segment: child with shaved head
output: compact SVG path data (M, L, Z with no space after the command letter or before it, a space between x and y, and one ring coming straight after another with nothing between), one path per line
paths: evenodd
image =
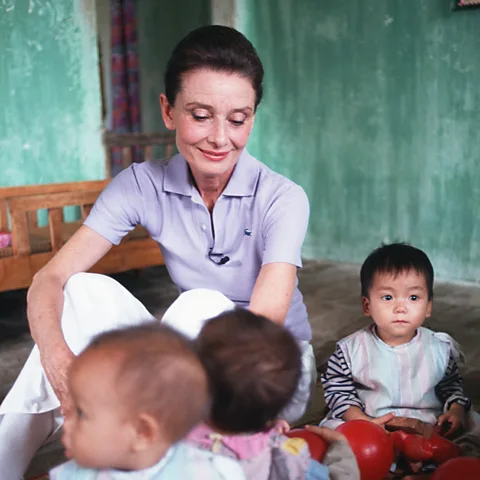
M193 426L204 419L208 413L210 403L206 373L187 341L178 333L168 327L155 324L148 324L105 333L97 337L75 360L70 370L69 386L76 413L65 420L63 441L68 455L72 460L54 469L49 475L53 480L76 479L152 479L244 479L242 469L233 460L216 456L180 442Z

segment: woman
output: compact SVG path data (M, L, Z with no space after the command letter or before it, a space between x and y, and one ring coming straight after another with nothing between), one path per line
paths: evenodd
M129 295L109 281L100 280L103 286L92 288L93 276L76 274L87 271L138 224L145 226L161 248L170 276L181 292L201 287L219 291L235 303L285 325L301 343L307 368L313 374L313 353L309 342L311 335L306 309L297 286L296 269L301 266L300 253L308 222L309 209L307 197L301 187L273 172L247 153L245 148L254 123L256 110L262 98L263 67L252 44L236 30L221 26L206 26L191 32L177 45L168 63L165 76L165 93L160 96L160 104L165 125L176 132L176 144L180 153L167 161L135 164L118 175L100 196L85 223L49 263L36 275L28 293L28 318L44 371L65 415L71 412L66 382L67 372L74 355L65 337L66 298L74 298L86 287L91 295L84 303L92 305L114 295L116 301ZM47 407L18 410L23 414L38 413L9 420L8 424L15 424L16 435L31 438L31 431L40 432L35 438L45 437L51 429L51 423L40 420ZM4 417L0 424L0 445L8 414L15 413L5 408L0 412ZM305 397L294 414L286 417L299 416L305 408ZM81 321L94 323L85 312ZM0 446L0 468L3 459ZM6 454L12 459L12 448Z

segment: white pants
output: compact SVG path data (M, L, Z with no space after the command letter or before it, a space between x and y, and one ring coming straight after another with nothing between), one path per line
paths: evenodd
M64 423L59 410L60 404L42 369L38 349L35 345L15 383L0 406L0 480L18 480L22 477L35 453ZM70 349L76 354L80 353L89 343L93 337L104 331L154 321L153 317L139 301L117 282L109 277L96 274L80 273L71 277L64 288L64 305L61 322L63 334ZM221 294L210 290L200 289L183 293L167 311L162 321L192 337L197 335L205 320L233 308L234 304ZM295 395L290 405L286 408L282 417L291 422L301 417L306 409L316 377L316 369L312 346L307 342L300 342L302 353L302 377Z

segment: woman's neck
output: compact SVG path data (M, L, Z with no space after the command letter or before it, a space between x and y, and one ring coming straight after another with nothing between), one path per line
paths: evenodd
M221 175L215 176L207 176L195 175L192 171L191 173L195 185L208 210L212 212L215 204L227 185L233 172L233 168L232 170Z

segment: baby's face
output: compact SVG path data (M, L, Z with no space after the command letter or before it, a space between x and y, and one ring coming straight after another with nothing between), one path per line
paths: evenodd
M425 276L412 269L395 274L376 272L372 285L369 291L369 298L363 297L362 302L365 315L371 316L377 327L377 333L384 342L392 346L398 346L409 342L415 335L416 329L422 325L427 317L431 315L432 302L428 298L428 291Z
M91 354L77 360L70 373L69 381L70 391L75 409L73 414L65 419L63 441L67 456L74 459L79 465L90 468L99 469L106 468L129 469L133 443L133 425L127 413L120 403L115 393L114 374L111 367L113 364L98 354Z

